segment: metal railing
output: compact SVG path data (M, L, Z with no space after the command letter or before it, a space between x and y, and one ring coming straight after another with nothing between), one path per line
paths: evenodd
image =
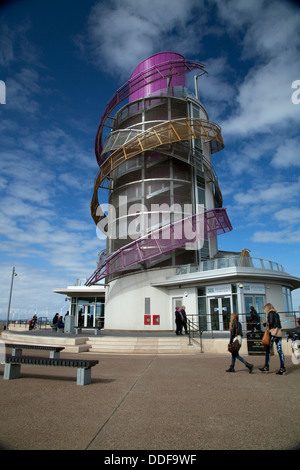
M212 270L215 270L233 267L241 267L261 269L274 271L279 272L285 272L284 267L276 262L259 258L246 257L238 255L239 256L231 256L211 259L203 261L198 264L190 264L178 266L176 271L176 275L188 274L192 273L201 272Z
M200 344L200 351L201 353L205 352L203 350L202 337L203 331L197 324L197 323L188 318L187 319L187 325L189 340L189 345L192 345L192 340ZM198 340L199 338L199 342Z
M30 319L23 319L13 320L9 320L8 326L11 325L15 326L20 326L29 327L30 322L32 322L33 318L32 316ZM35 325L35 329L39 329L46 328L48 327L50 323L47 317L38 317L36 320ZM0 321L0 323L2 323L6 326L4 321Z
M192 340L196 341L200 340L200 346L202 351L202 340L203 336L212 338L228 335L229 337L230 330L229 332L230 315L225 318L223 316L223 329L213 329L210 322L210 328L206 329L204 325L208 326L209 314L187 314L187 322L189 338L190 343ZM260 321L256 322L251 321L251 316L247 313L239 313L239 322L241 323L243 332L245 333L259 331L264 332L266 327L262 324L267 320L264 313L258 314ZM281 318L282 330L288 330L296 328L300 326L300 311L290 311L286 312L278 312L279 315L286 319Z

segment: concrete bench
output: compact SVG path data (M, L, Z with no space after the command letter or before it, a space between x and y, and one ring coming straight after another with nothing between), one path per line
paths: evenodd
M5 362L4 376L2 377L6 380L14 379L20 377L21 365L53 366L56 367L66 367L77 368L77 385L86 385L91 383L91 367L95 366L100 361L96 360L68 359L58 358L47 358L24 356L20 356L6 355Z
M62 347L53 346L33 345L23 344L9 343L5 343L6 348L12 348L12 356L21 356L22 354L22 349L40 350L49 351L50 351L50 358L59 358L60 356L60 351L64 350L66 348Z
M58 334L63 333L64 333L64 327L57 327L56 324L50 323L50 326L52 331L56 331Z
M76 326L74 327L76 335L82 333L82 329L87 330L94 330L94 334L97 335L101 335L101 328L95 327L86 327Z

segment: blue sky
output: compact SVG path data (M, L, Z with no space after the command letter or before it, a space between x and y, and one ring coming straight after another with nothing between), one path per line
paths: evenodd
M104 241L97 239L95 226L90 214L90 203L97 166L94 150L94 141L101 116L110 97L126 81L137 64L150 55L167 50L181 53L188 59L197 60L205 64L208 74L199 79L200 98L209 113L209 118L221 126L225 149L212 157L233 229L231 233L219 237L219 249L233 251L249 248L252 256L272 260L284 265L290 274L300 277L300 157L300 104L292 103L292 94L300 96L291 84L300 78L300 9L297 2L280 0L141 0L80 1L76 0L15 0L2 3L0 10L0 79L6 84L6 104L0 104L0 261L0 317L6 317L12 268L16 267L11 313L15 318L30 316L34 313L51 317L57 311L65 312L68 306L63 297L51 290L72 285L77 277L89 277L95 269L97 253L104 247ZM295 310L300 304L300 291L293 294ZM193 91L193 74L188 80Z

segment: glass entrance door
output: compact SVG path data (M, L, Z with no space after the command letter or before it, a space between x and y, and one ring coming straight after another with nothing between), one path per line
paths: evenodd
M230 297L226 297L219 299L221 300L222 314L223 326L223 330L229 330L229 326L231 313L231 301Z
M95 327L95 321L96 323L95 314L95 305L78 305L78 326L83 327Z
M219 331L220 329L219 307L219 303L218 298L210 298L210 312L211 326L211 330L214 331Z
M183 305L183 297L173 297L172 300L172 310L173 320L172 325L173 323L173 329L177 330L176 329L175 316L175 314L176 307L179 307L180 311Z
M264 296L258 295L246 295L244 296L245 306L245 311L248 321L250 321L250 308L252 305L255 309L258 315L259 315L260 321L255 328L259 330L261 329L262 322L265 320L265 316L263 307L265 303L265 299ZM252 329L253 325L249 324L247 324L247 328Z
M210 312L211 328L212 331L221 331L228 330L230 321L231 309L231 299L228 295L228 297L219 297L217 298L213 297L209 299Z
M86 305L85 308L85 322L84 326L89 327L95 327L95 306L93 305Z
M259 315L264 313L263 307L265 302L264 296L256 295L246 295L244 296L245 304L245 313L248 315L250 312L250 306L254 306L254 307Z

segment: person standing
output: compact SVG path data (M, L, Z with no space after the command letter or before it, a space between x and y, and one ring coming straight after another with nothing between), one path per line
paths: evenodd
M285 366L285 360L282 348L282 335L281 324L279 315L277 311L271 303L267 303L264 307L264 310L266 314L267 322L262 323L266 326L266 323L269 323L270 345L266 346L265 365L261 368L258 369L263 372L269 372L269 365L272 348L275 342L280 361L280 369L275 373L278 375L285 375L286 371Z
M187 307L183 306L182 305L182 310L181 308L180 312L182 319L182 324L185 330L185 334L188 334L187 325L187 318L185 308Z
M230 332L230 344L232 344L236 338L239 340L240 346L242 342L242 328L241 324L238 320L238 314L234 313L231 316L229 328ZM235 372L235 368L234 370L236 359L237 359L241 362L249 369L249 373L251 373L253 369L253 364L249 364L244 358L239 355L239 351L235 351L237 352L232 353L232 361L230 367L225 371L228 372Z
M251 328L253 332L255 330L260 331L260 320L259 316L256 311L254 307L252 306L250 306L250 316Z
M178 335L182 334L182 316L180 312L179 307L176 307L175 310L175 315L176 331L176 335Z

